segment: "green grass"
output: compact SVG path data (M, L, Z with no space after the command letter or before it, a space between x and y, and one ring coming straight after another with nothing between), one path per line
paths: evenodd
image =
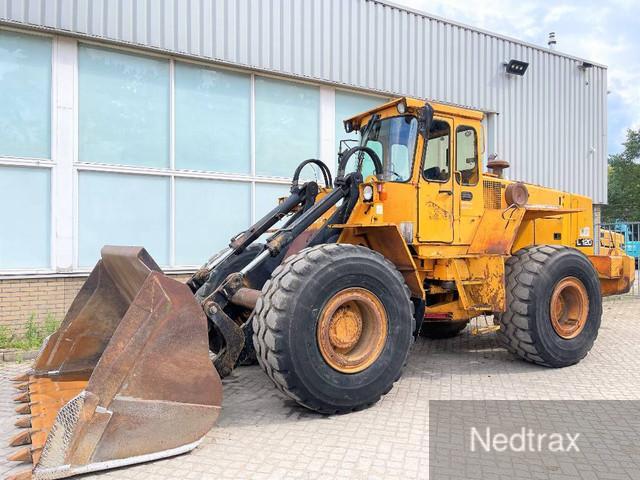
M5 326L0 326L0 349L36 350L42 345L43 340L57 329L61 323L51 314L47 314L44 321L40 325L37 321L36 313L32 313L27 321L24 334L18 335L9 328Z

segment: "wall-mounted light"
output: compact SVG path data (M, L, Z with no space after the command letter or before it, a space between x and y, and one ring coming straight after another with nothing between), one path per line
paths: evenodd
M587 73L587 70L593 68L594 64L591 63L586 61L582 61L578 66L578 69L585 74L584 76L585 80L584 83L587 87L590 83Z
M526 72L530 63L518 60L510 59L508 63L504 63L506 73L519 76L523 76Z

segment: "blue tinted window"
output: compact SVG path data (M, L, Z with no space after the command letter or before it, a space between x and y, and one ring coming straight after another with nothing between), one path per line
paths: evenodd
M145 247L159 265L169 265L169 179L165 177L145 175L136 175L96 172L79 172L79 266L93 266L99 258L102 246L109 244L139 246Z
M319 158L319 88L312 86L260 77L255 78L255 123L256 171L258 175L290 177L299 163L308 158Z
M40 36L23 34L0 30L0 156L50 158L51 102L51 38Z
M175 227L176 249L176 265L201 265L216 252L228 245L230 238L250 226L250 217L251 187L250 183L199 179L176 178L176 218Z
M177 62L175 69L175 102L176 168L183 169L239 173L250 173L250 149L251 143L250 122L251 80L249 76L226 71L189 65Z
M46 168L0 167L0 269L41 268L50 268L51 210L51 187L50 170Z
M284 184L274 184L256 183L255 190L255 200L256 204L255 209L256 220L260 218L277 206L279 198L286 197L290 195L290 185Z
M112 50L79 45L79 158L81 162L103 163L155 167L169 167L169 61Z
M290 195L290 185L282 184L276 184L256 183L255 188L255 217L257 221L278 205L279 199ZM282 227L290 218L290 216L286 216L275 224L271 229L276 229ZM273 234L269 232L261 236L258 241L264 242Z

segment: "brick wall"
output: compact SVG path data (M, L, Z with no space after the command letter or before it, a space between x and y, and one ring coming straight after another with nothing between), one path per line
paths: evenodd
M42 325L48 315L52 315L56 320L61 321L73 300L87 277L83 277L58 277L14 279L0 279L0 326L6 326L13 332L19 335L23 333L28 320L31 316L35 316L36 321ZM171 275L177 280L185 282L191 275Z

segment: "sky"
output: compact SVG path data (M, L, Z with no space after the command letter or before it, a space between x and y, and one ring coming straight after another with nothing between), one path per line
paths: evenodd
M390 0L394 3L545 47L549 32L555 31L558 51L606 65L608 69L608 154L621 152L628 128L640 129L640 0L558 0Z

